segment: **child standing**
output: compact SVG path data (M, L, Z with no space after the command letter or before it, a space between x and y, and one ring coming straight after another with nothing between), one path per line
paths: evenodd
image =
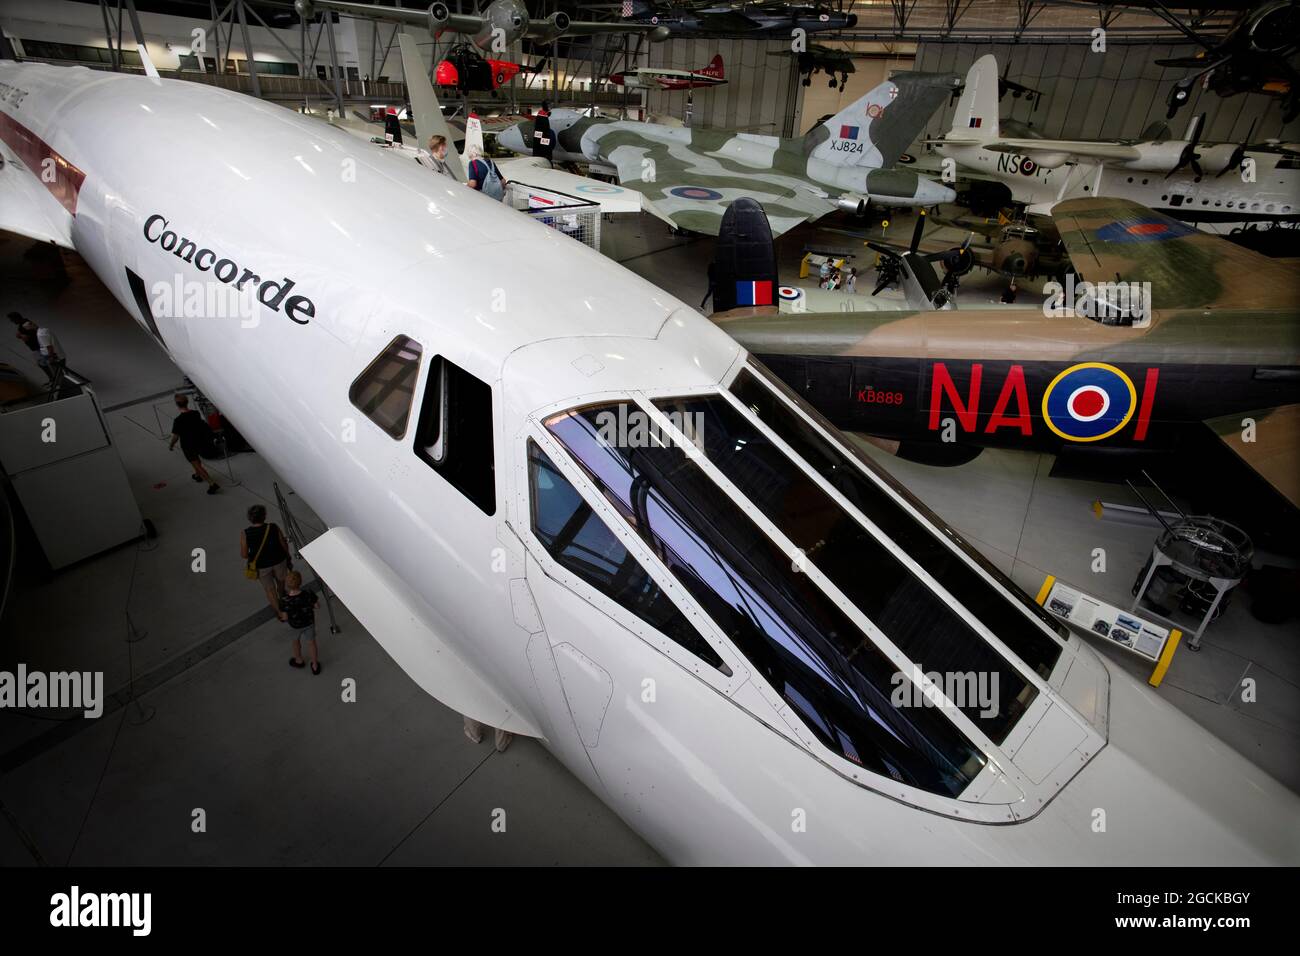
M311 671L315 676L321 673L314 621L314 612L319 603L316 594L302 591L302 576L298 571L292 571L287 574L285 582L286 592L281 601L281 609L287 616L287 623L296 632L292 647L293 655L289 662L291 667L302 668L305 663L302 657L302 642L308 643L311 659Z

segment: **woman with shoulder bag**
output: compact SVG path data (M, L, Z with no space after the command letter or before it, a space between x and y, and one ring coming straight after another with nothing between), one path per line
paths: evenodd
M247 514L250 526L241 532L240 553L245 562L245 576L251 580L260 580L270 604L279 620L283 621L287 619L280 606L280 595L284 588L289 562L289 547L282 530L275 523L266 523L266 507L259 504L249 508Z

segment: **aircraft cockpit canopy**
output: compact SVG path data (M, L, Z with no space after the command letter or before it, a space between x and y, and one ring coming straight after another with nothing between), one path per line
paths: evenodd
M783 707L836 759L928 793L956 799L979 777L1041 693L1062 654L1064 630L907 494L842 447L798 410L779 384L757 365L742 369L727 391L592 404L548 416L542 423L589 485L587 501L537 443L529 443L532 528L551 555L710 666L729 674L718 648L738 654L779 695ZM605 526L620 520L641 542L651 560L637 561ZM712 627L695 627L667 595L684 593ZM955 693L947 675L971 675L989 694ZM604 504L617 518L592 515L597 504Z

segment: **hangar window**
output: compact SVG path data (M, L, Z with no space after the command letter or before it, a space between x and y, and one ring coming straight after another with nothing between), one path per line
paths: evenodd
M702 660L728 675L732 673L711 645L706 641L594 511L542 450L530 439L528 449L533 532L556 561L615 602Z
M495 513L495 489L492 387L442 356L434 356L430 362L415 439L415 452L421 459L489 516Z
M988 760L939 707L894 705L899 687L915 686L808 575L793 569L789 556L674 443L651 440L616 443L607 439L604 415L622 420L619 405L583 408L554 416L545 423L606 498L807 728L826 748L860 767L902 783L945 796L958 796L983 769Z
M379 427L395 439L401 439L406 433L421 356L421 346L409 337L398 335L385 348L354 381L349 390L349 401Z

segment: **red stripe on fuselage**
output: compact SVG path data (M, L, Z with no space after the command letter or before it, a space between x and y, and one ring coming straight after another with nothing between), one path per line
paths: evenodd
M1147 369L1138 415L1137 423L1133 437L1135 441L1145 440L1151 417L1159 374L1159 368L1153 367Z
M7 114L0 112L0 141L4 142L46 187L49 192L75 217L79 191L86 175L23 125Z

